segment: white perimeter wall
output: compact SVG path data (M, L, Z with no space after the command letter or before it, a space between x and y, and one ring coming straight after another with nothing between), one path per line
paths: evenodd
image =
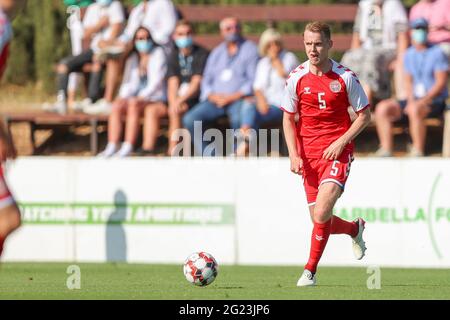
M6 173L9 185L19 203L29 205L24 225L7 241L4 261L73 261L84 262L125 261L136 263L182 263L191 252L202 250L212 253L220 263L304 265L308 256L311 224L300 177L290 173L288 159L159 159L128 159L44 158L35 157L20 159L8 166ZM450 161L442 159L405 160L393 159L367 159L355 159L345 192L336 205L337 214L350 219L360 214L368 220L365 237L368 249L364 260L355 262L351 249L351 239L342 235L330 237L321 265L433 267L450 267ZM118 224L104 223L117 212L112 209L103 213L103 222L83 222L83 218L76 224L69 221L74 214L73 206L103 204L114 206L114 197L120 189L123 201L129 206L140 204L147 205L188 207L192 205L225 206L232 209L233 220L214 223L194 222L190 224L152 218L143 223L128 220L127 212L121 217L126 220ZM66 210L59 210L58 219L42 211L44 206L67 205ZM32 206L42 206L38 218L30 214Z

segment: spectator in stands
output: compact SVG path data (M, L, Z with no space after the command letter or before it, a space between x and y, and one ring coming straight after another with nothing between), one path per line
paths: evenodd
M126 56L133 47L133 37L137 29L141 26L146 27L151 33L156 44L164 48L168 56L172 47L171 34L173 33L177 19L176 10L171 0L138 0L136 6L131 10L126 28L118 39L113 39L101 42L104 48L103 52L107 58L108 65L105 82L105 92L103 98L99 100L93 105L86 108L86 112L92 114L104 113L110 110L114 95L120 76L123 72L123 68Z
M239 156L244 156L248 150L248 143L250 138L247 133L250 128L257 129L261 126L268 123L278 123L281 125L283 113L279 107L284 89L286 79L290 72L297 67L299 63L297 58L294 54L283 49L281 34L274 29L270 28L262 33L259 44L259 53L262 58L258 63L253 87L256 103L243 105L241 112L241 131L246 139L238 146L236 154Z
M377 132L380 140L380 148L375 155L380 156L392 156L393 145L392 122L399 120L406 114L408 116L410 132L412 140L412 147L410 152L410 156L423 156L425 148L426 128L424 120L427 116L440 116L445 108L445 101L448 96L447 85L447 78L448 62L446 56L439 46L427 43L427 36L428 24L425 19L421 18L411 22L411 36L412 46L406 50L404 61L404 68L406 73L405 84L408 100L398 102L392 99L382 101L375 107L375 116L377 128Z
M64 0L64 4L68 7L68 12L70 15L67 22L70 32L71 45L72 55L76 56L82 53L83 49L83 44L82 46L84 29L83 24L83 20L88 6L92 4L93 0ZM80 74L76 73L71 73L69 77L67 97L67 104L69 108L76 107L75 101L76 93L81 78Z
M89 80L88 98L93 102L97 100L100 96L100 89L103 67L103 62L98 58L101 51L100 42L104 40L116 39L121 34L125 18L123 8L121 2L116 0L96 0L96 2L88 6L83 22L84 29L83 40L83 45L84 49L79 55L73 56L63 59L57 68L57 74L58 97L55 106L55 110L60 113L67 113L67 92L69 77L70 73L82 71L84 66L91 64L91 70Z
M116 156L123 157L128 156L132 153L138 137L139 132L141 115L153 109L158 113L162 113L166 112L166 92L165 77L167 70L167 59L164 50L153 41L150 31L143 27L139 27L134 38L135 49L130 54L127 60L123 80L118 97L113 104L112 111L109 117L108 126L108 143L105 149L99 156L106 157ZM125 142L120 146L119 142L122 134L122 115L126 114ZM154 128L149 128L147 123L144 123L144 136L143 146L148 145L148 133Z
M425 18L429 23L429 28L428 41L432 44L439 44L441 48L450 60L450 0L421 0L411 8L409 18L411 22L419 18Z
M241 29L241 25L237 18L231 17L226 17L220 23L220 30L224 41L212 51L208 58L203 77L201 87L201 102L195 106L184 115L183 120L184 127L188 129L192 137L194 137L194 121L201 121L204 129L206 122L212 122L222 116L228 115L232 129L239 129L241 123L240 112L243 104L250 103L246 98L252 96L254 78L259 57L256 45L242 36ZM194 143L195 150L202 155L204 146L202 136L197 135L199 138Z
M357 74L369 99L369 102L373 103L373 98L380 99L385 99L391 96L390 74L389 71L394 70L395 90L398 98L404 99L405 95L402 83L402 57L408 45L407 28L408 30L408 21L406 11L400 0L360 0L354 26L354 32L351 49L345 53L342 60L342 64L347 66Z
M202 47L194 43L192 26L187 20L180 20L177 24L173 36L176 47L169 58L167 77L168 85L168 100L169 106L168 110L169 120L169 131L168 129L169 144L167 154L172 156L172 152L178 142L172 139L172 135L177 129L181 128L182 115L199 102L200 91L200 87L205 66L208 55L208 51Z

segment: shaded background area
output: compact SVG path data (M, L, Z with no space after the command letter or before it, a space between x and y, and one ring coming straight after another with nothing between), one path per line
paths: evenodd
M0 112L31 110L41 110L42 103L54 101L55 79L55 66L60 59L70 54L70 41L69 30L66 25L68 15L62 0L41 0L37 1L29 1L23 12L13 22L14 36L11 46L11 55L15 58L10 60L0 87ZM89 155L89 132L86 128L74 127L62 132L57 132L54 138L58 140L48 146L43 147L40 154L47 155ZM356 4L359 0L346 0L342 1L332 0L173 0L176 5L196 4L219 5L241 4L278 5L301 4ZM30 129L27 124L17 124L12 127L13 136L20 155L31 155L31 147L29 140ZM356 145L356 152L365 155L377 149L378 142L374 128L370 128L358 138ZM442 128L438 126L430 131L427 146L427 153L431 155L440 155L442 147ZM306 22L288 22L278 22L276 27L283 34L298 35L302 33ZM218 22L200 22L194 24L198 35L219 34L219 29ZM266 29L268 22L255 22L243 21L244 34L251 35L258 35ZM400 135L395 138L396 144L395 155L404 155L406 151L406 145L410 141L406 130L396 132ZM329 21L334 34L351 34L354 22L337 22ZM36 141L38 145L49 139L51 133L39 130L36 135ZM103 147L106 142L106 128L101 127L99 131L99 146ZM338 61L342 58L343 52L334 50L331 57ZM307 59L303 51L295 51L300 61ZM413 0L402 1L408 9L417 1ZM135 1L132 0L121 0L126 7L130 7ZM162 131L161 138L166 139Z

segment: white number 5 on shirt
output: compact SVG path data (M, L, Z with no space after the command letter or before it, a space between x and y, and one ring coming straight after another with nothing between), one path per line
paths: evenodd
M326 95L325 94L324 92L320 92L318 93L319 109L325 109L326 107L326 101L322 98Z

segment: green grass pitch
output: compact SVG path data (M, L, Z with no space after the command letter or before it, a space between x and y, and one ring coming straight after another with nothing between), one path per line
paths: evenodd
M450 270L440 269L405 269L381 268L381 289L368 290L367 283L368 275L365 268L339 268L323 267L318 269L318 287L297 288L296 283L301 272L302 267L220 266L217 281L206 287L196 287L186 282L180 265L106 264L78 264L81 271L81 290L68 290L66 283L69 276L66 272L70 264L56 263L2 263L0 267L0 299L181 299L185 300L196 299L248 299L252 300L281 299L450 299Z

